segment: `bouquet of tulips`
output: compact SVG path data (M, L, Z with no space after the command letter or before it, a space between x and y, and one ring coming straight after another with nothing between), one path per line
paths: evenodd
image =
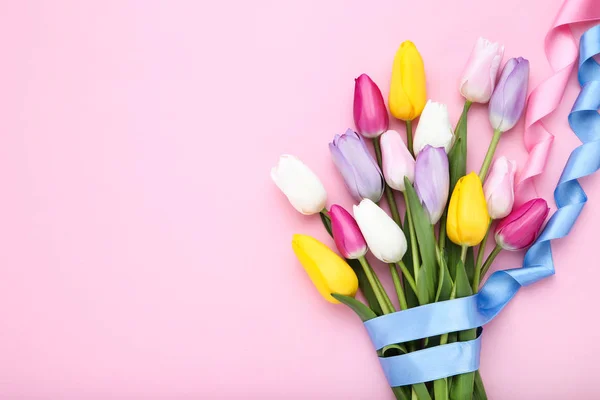
M351 213L339 205L327 206L327 194L318 177L298 159L284 154L271 172L272 179L298 211L306 215L319 214L327 231L331 235L342 258L317 239L304 235L294 235L292 242L293 250L319 292L329 302L346 304L364 321L431 303L469 296L477 292L494 259L502 249L512 251L525 249L533 243L550 211L545 200L536 198L514 208L514 182L516 163L504 157L493 158L501 135L515 126L525 107L529 72L529 62L521 57L507 60L497 81L504 50L503 46L480 38L475 45L460 83L460 92L465 99L464 110L453 130L446 105L427 100L424 63L415 45L408 41L402 43L394 58L388 104L391 115L406 123L406 145L399 131L388 130L389 116L380 88L364 73L355 80L353 116L356 129L335 136L329 146L333 161L356 202ZM478 371L392 388L397 399L443 400L486 399L486 393ZM467 173L466 166L467 143L467 115L473 103L488 104L489 118L494 133L480 171ZM474 329L403 343L398 343L376 350L379 357L394 357L449 343L473 340L479 333ZM386 293L378 275L389 272L396 293ZM369 250L387 268L372 267L365 256ZM493 251L486 256L486 241L493 230L496 243ZM405 214L401 219L395 191L403 193ZM390 216L378 206L385 194ZM398 298L399 310L391 302L392 295ZM359 288L365 301L354 298ZM412 122L419 117L413 139ZM367 142L372 142L375 158L370 152Z

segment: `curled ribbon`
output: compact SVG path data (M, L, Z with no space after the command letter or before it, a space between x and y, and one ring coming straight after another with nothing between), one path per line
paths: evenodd
M555 270L552 257L551 241L562 238L569 233L588 199L577 179L595 173L600 167L600 69L600 65L592 58L600 53L600 24L584 32L580 42L579 79L582 89L568 117L571 128L583 143L571 153L554 192L557 210L552 216L540 236L525 255L522 268L497 271L492 274L477 294L463 298L430 304L378 317L364 323L375 349L380 349L390 344L406 342L447 333L480 327L491 321L515 295L521 287L529 285L554 274ZM390 386L400 386L429 381L477 370L479 366L481 335L475 340L442 345L394 357L380 358L380 362Z
M529 155L524 167L519 174L516 185L518 193L522 193L528 181L541 174L545 166L554 136L543 126L543 118L550 114L557 108L561 101L573 67L577 60L578 51L576 42L569 25L577 23L596 20L600 20L600 1L596 0L565 0L554 22L545 39L545 50L546 56L554 73L535 88L529 96L528 107L525 117L524 143Z

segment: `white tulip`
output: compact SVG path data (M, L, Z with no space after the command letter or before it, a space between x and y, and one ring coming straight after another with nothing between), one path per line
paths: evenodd
M423 110L416 128L413 143L415 157L427 144L433 147L443 147L447 153L449 151L453 141L453 130L446 105L428 100Z
M407 243L406 238L402 230L386 212L369 199L363 199L358 206L353 205L353 210L354 216L365 239L369 248L376 258L386 263L395 263L400 261L403 257L407 250Z
M291 155L282 155L279 160L278 165L271 170L271 178L282 192L286 195L289 201L296 210L305 215L310 215L318 213L326 207L327 194L323 185L315 173L296 157Z

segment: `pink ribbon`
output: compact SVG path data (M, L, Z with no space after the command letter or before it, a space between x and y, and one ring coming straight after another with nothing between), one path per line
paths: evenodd
M545 53L554 74L547 78L532 91L528 100L528 106L525 117L524 143L529 155L524 167L521 171L517 180L517 192L521 194L534 177L541 174L544 169L554 137L543 125L543 118L552 113L557 107L562 99L567 83L578 56L578 46L570 28L570 24L600 20L600 0L565 0L554 22L545 39Z

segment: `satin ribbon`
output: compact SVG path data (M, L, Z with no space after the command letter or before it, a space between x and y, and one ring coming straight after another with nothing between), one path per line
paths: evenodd
M576 42L570 28L571 24L589 21L600 20L600 0L565 0L554 22L545 39L545 54L554 73L535 88L531 93L528 100L528 106L525 117L524 143L529 155L524 167L520 172L516 184L517 198L521 199L529 182L536 176L541 174L545 166L554 137L543 125L543 118L550 114L557 108L561 101L573 67L577 60L578 51Z
M552 257L551 241L565 237L570 231L588 198L577 180L600 169L600 73L600 67L592 57L600 53L600 24L584 33L580 41L579 78L582 89L568 117L571 128L583 143L571 153L554 192L557 210L552 216L540 236L525 254L522 268L497 271L491 275L478 293L469 297L426 305L378 317L364 323L375 349L380 349L390 344L406 342L447 333L481 327L493 319L507 304L522 286L527 286L554 274L555 270ZM429 381L477 370L479 366L481 335L476 340L442 345L394 357L380 358L380 362L390 386L400 386Z

